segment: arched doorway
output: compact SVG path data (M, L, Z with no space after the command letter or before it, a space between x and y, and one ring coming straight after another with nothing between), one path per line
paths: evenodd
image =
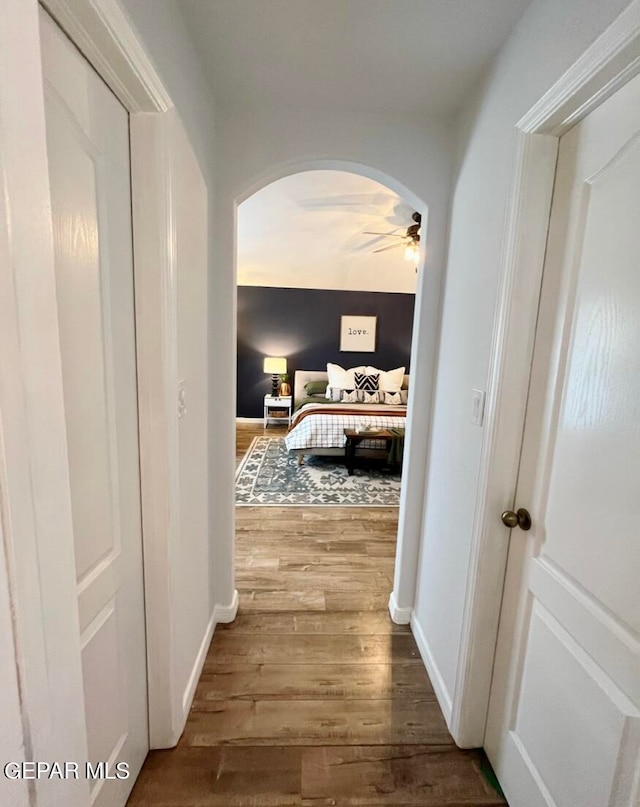
M235 207L234 248L234 268L237 281L238 265L238 223L242 218L242 205L259 195L264 190L289 177L302 177L312 172L319 173L337 172L378 183L381 189L404 200L407 216L416 211L421 217L422 248L415 278L416 317L414 323L411 357L412 377L410 394L414 401L430 400L432 377L432 366L429 361L424 362L424 354L435 353L435 345L429 345L425 351L424 339L420 339L423 309L424 279L429 270L427 206L412 191L382 172L363 165L343 161L319 160L300 164L283 166L270 172L249 185L245 191L236 198ZM389 604L394 621L405 623L409 621L413 601L422 512L426 450L429 426L429 406L409 407L405 461L400 509L394 585ZM270 350L265 342L262 347L263 352L285 352L284 348L278 350L276 345Z

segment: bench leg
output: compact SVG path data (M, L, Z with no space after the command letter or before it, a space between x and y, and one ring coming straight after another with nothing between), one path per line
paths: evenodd
M297 465L302 467L304 456L302 453L299 453L297 459Z
M355 443L352 438L348 438L345 447L345 463L347 468L348 476L352 476L354 474L355 458Z

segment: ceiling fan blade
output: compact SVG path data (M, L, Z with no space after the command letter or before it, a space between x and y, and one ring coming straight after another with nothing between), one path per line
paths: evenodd
M371 231L363 231L363 234L368 234L386 237L390 237L405 238L405 234L400 234L393 232L386 233Z
M392 245L378 249L373 251L375 255L375 253L383 252L388 250L393 249L404 246L402 243L394 243Z
M363 194L352 194L330 195L298 200L298 204L304 208L312 209L325 208L371 206L376 208L393 200L395 196L385 193L365 193Z
M385 237L384 235L380 235L366 242L355 247L355 251L360 252L367 250L372 246L383 240Z
M414 209L411 205L401 200L399 200L393 207L393 211L384 218L390 225L400 225L405 229L411 223L412 219L411 219Z

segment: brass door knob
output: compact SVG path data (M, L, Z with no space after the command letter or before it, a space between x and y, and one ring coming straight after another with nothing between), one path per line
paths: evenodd
M531 517L528 511L524 508L520 508L516 512L509 510L502 513L501 518L503 524L511 529L518 527L526 531L530 529L532 524Z

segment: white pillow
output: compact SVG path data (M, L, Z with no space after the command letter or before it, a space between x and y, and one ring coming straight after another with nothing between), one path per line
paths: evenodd
M365 366L360 366L346 370L337 364L327 363L328 387L344 389L350 390L355 388L355 372L365 372Z
M370 366L365 367L367 375L375 374L379 374L379 390L387 392L400 392L404 378L405 371L405 367L400 367L386 372Z
M341 402L346 403L359 403L358 397L358 393L357 389L352 391L343 391Z
M401 393L397 392L393 393L385 392L384 395L384 403L392 405L401 405L402 402L401 397Z

